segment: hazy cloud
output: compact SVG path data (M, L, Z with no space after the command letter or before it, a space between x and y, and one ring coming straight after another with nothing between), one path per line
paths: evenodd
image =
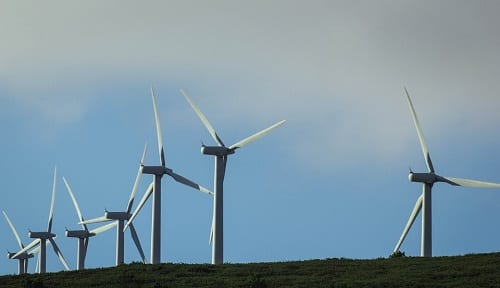
M265 1L91 1L81 2L59 1L37 2L2 1L0 13L0 33L5 44L0 49L0 78L8 93L1 96L15 99L46 117L69 123L80 119L98 97L107 97L88 87L116 81L146 83L168 81L182 86L210 112L218 109L215 103L225 103L227 109L224 114L215 116L224 120L244 118L246 123L254 119L256 126L284 118L289 120L290 136L295 136L296 153L308 161L325 163L325 146L331 152L328 159L346 159L365 151L379 160L403 148L405 144L414 140L414 133L402 93L404 86L408 86L428 135L460 124L462 128L473 131L481 127L495 127L500 117L496 111L500 104L495 85L500 75L500 37L496 31L500 23L496 14L499 4L494 1ZM301 152L305 146L310 147L306 153Z

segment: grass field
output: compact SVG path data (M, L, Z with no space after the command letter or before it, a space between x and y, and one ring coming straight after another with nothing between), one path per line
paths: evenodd
M134 263L111 268L92 269L83 271L62 272L39 275L32 274L19 276L15 275L0 276L0 287L151 287L294 287L455 287L500 287L500 253L446 257L424 258L407 257L369 260L333 259L270 263L240 264L227 264L216 266L205 264L169 264L149 265Z

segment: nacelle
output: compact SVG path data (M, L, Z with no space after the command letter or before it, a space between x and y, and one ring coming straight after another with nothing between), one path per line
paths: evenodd
M91 234L89 231L85 230L66 230L65 234L67 238L68 237L82 238L86 238L92 235Z
M206 155L223 156L229 155L234 153L234 150L230 149L226 148L228 147L218 146L204 146L204 144L201 148L201 153Z
M142 174L149 174L161 176L165 174L165 167L161 166L143 166Z
M56 235L52 233L48 232L29 232L29 236L30 238L41 239L47 239L51 238L56 237Z
M416 182L430 184L432 185L433 184L438 180L436 175L433 173L415 173L411 172L408 177L410 182Z
M8 252L8 258L11 259L26 259L33 258L34 256L33 254L29 254L26 252L21 254L14 258L13 258L16 253L10 252Z
M131 216L131 214L124 212L105 212L105 216L107 219L114 220L128 220Z

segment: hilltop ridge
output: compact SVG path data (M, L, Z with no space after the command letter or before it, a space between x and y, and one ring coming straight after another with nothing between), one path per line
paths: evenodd
M366 260L342 259L335 258L320 260L313 260L267 263L231 264L216 265L204 264L161 264L153 265L137 263L126 264L116 267L54 273L0 276L0 287L146 287L253 287L257 288L268 287L461 287L500 287L500 253L474 254L473 255L425 258L417 257L385 258Z

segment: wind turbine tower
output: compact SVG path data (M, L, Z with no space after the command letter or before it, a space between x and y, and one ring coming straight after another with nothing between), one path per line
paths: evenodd
M232 145L228 147L225 146L221 139L217 134L215 130L206 117L196 105L183 90L180 91L200 119L217 145L218 146L208 146L202 145L201 149L201 153L207 155L215 156L214 181L214 203L212 223L210 238L212 246L212 264L223 264L223 185L228 155L234 154L237 149L245 146L269 133L284 123L285 120L280 121L273 125Z
M8 252L8 258L11 259L17 259L18 261L18 275L22 274L27 273L28 267L28 259L30 258L34 258L33 253L29 253L25 252L15 257L13 257L17 254L15 253ZM20 249L24 249L24 245L21 240L18 233L5 211L2 211L3 214L13 233L17 241L20 248Z
M54 172L54 176L52 194L50 210L49 214L47 231L35 232L29 231L29 238L35 238L35 240L16 253L13 257L17 257L22 254L31 249L37 245L39 245L40 252L39 257L39 273L46 273L46 248L47 240L51 243L54 251L65 268L66 270L70 270L70 269L61 251L56 243L54 239L57 236L51 232L52 228L53 215L54 211L55 196L56 192L56 177L57 171L55 168Z
M117 266L124 263L124 225L126 221L128 225L131 217L131 211L135 197L136 192L142 175L143 168L143 164L147 149L147 145L145 145L140 164L132 190L127 206L125 211L113 211L115 212L105 211L104 216L88 220L81 220L80 224L87 224L113 221L114 226L117 226L116 241L116 260L115 262ZM131 236L135 244L142 261L144 264L146 261L145 256L138 236L134 225L130 222L130 228Z
M444 177L436 174L418 118L408 92L405 87L406 97L421 146L424 158L428 171L424 173L415 173L410 170L409 179L412 182L422 183L423 187L422 193L418 199L400 238L395 247L394 252L399 251L401 245L420 211L422 211L421 252L421 256L426 257L432 257L432 203L431 198L433 185L438 182L442 182L457 186L464 186L486 188L500 188L500 184L460 178Z
M213 195L213 192L174 172L171 168L166 167L163 143L158 110L154 91L151 87L151 94L156 125L157 138L160 162L160 166L142 166L142 174L149 174L153 175L153 181L141 200L124 229L127 229L138 214L140 210L151 194L153 194L152 207L152 219L151 242L151 264L158 264L161 260L161 180L164 175L169 175L176 181L183 184L210 195Z
M83 270L85 267L85 260L87 252L90 237L96 236L96 235L106 231L116 226L116 223L109 223L111 224L104 225L98 228L89 231L86 224L81 224L83 230L66 230L66 237L78 238L77 259L77 270ZM63 176L63 181L69 194L71 198L75 208L80 222L84 221L83 217L75 196L66 179Z

